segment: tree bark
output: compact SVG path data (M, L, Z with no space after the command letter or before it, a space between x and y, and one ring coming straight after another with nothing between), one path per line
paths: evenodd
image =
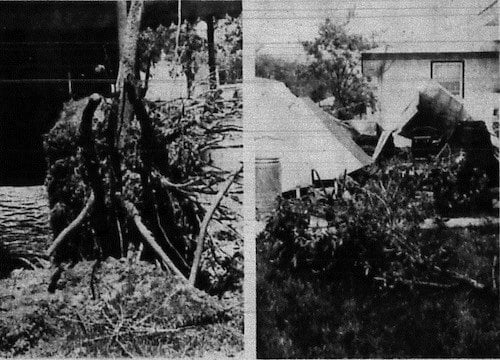
M117 133L117 147L119 150L123 149L124 144L128 127L133 117L133 110L132 105L128 100L126 95L123 90L124 80L130 75L135 76L137 64L136 60L137 56L137 46L144 4L143 0L133 0L129 10L125 29L123 33L123 46L121 46L121 53L119 69L116 85L118 91L120 91Z
M100 165L95 146L95 141L92 130L92 125L94 113L102 99L98 94L92 94L87 105L83 112L82 119L80 126L80 141L82 149L82 158L87 171L88 181L94 195L94 202L93 209L94 213L90 220L92 227L94 231L100 255L103 251L108 254L113 252L113 246L108 235L108 210L106 206L106 195L103 180L100 173Z
M216 56L214 36L214 17L209 15L206 21L207 25L207 31L208 53L208 57L209 73L210 71L209 77L210 89L214 89L217 87L216 64Z
M118 34L119 54L121 59L123 55L123 48L125 40L125 31L127 24L127 7L126 0L118 0L116 4L117 8L117 14Z
M143 238L151 247L157 254L168 268L174 272L178 277L185 281L187 281L184 275L175 265L172 261L166 254L156 241L148 228L144 224L140 215L138 211L132 203L125 201L123 204L124 208L126 209L129 216L134 222L139 232Z
M211 206L205 215L201 225L201 229L199 234L197 238L197 245L190 273L189 279L189 283L193 286L195 286L196 279L203 249L204 241L205 236L207 231L208 225L215 211L219 205L221 201L235 179L243 170L243 164L222 186L215 199Z
M80 213L66 228L62 230L46 252L46 256L51 256L58 247L67 239L69 234L70 234L75 230L81 225L88 214L90 214L95 200L92 192L87 201L85 206Z

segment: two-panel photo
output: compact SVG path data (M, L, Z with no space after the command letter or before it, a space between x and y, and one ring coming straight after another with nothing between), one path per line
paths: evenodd
M313 358L500 358L499 205L499 168L500 42L498 0L364 0L91 0L0 1L0 358L196 358L200 359Z

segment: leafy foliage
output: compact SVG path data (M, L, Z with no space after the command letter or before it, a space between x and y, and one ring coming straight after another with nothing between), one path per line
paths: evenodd
M331 95L335 98L333 106L330 110L334 116L342 120L351 119L356 115L363 114L368 106L374 109L376 104L376 99L369 85L361 73L361 52L374 47L373 43L361 36L348 33L344 24L336 24L328 19L320 26L318 37L312 41L306 41L302 43L304 50L312 59L307 62L289 61L264 54L259 54L256 59L256 76L275 79L282 82L297 96L307 96L317 102Z
M303 200L282 200L275 214L258 240L258 350L261 357L381 357L498 356L500 349L496 344L500 338L500 328L494 324L498 297L498 276L494 261L499 246L496 226L480 230L423 230L418 226L424 219L436 216L435 201L440 202L442 198L437 191L432 198L429 188L439 175L445 178L456 169L442 169L440 164L415 164L392 161L387 164L369 169L357 182L347 178L336 193L313 189ZM475 287L473 281L485 284L485 288ZM433 189L439 191L439 184Z
M307 70L307 65L294 61L287 61L283 59L276 58L270 55L264 54L258 54L256 58L256 76L264 78L274 79L284 83L291 91L295 95L300 97L307 96L311 97L314 100L320 100L316 95L317 89L320 85L319 81L311 77Z
M141 68L146 74L146 80L148 80L150 67L158 62L161 58L162 51L165 55L167 60L175 64L179 65L187 80L188 97L191 93L193 83L195 76L201 65L206 62L206 40L199 36L195 28L195 24L185 21L181 25L178 33L177 25L173 24L168 28L160 24L156 30L148 28L140 33L138 45L138 54L140 54L140 62ZM172 67L174 72L177 67Z
M180 188L166 189L157 179L152 182L155 192L154 205L163 216L148 214L149 204L144 201L141 175L144 167L139 149L141 133L138 121L134 120L128 130L127 139L122 153L125 167L122 180L124 185L123 196L141 211L151 216L144 216L146 222L152 229L163 227L175 250L169 244L162 242L162 231L155 232L157 240L174 259L181 270L188 274L195 247L195 239L199 231L199 225L205 211L201 201L215 193L214 187L225 179L226 172L212 167L207 151L224 139L222 120L225 113L217 92L208 92L204 97L193 100L166 102L148 102L147 106L158 146L152 151L155 162L154 179L162 177L175 184L188 184ZM78 127L86 99L68 103L55 127L45 136L45 148L49 167L46 182L50 203L52 228L56 235L61 231L76 217L83 207L88 191L84 180L87 176L87 170L81 162L81 151L78 146ZM90 223L87 218L79 231L72 234L72 240L66 243L67 248L59 252L60 256L69 257L74 260L97 258L100 252L95 248ZM110 170L106 132L111 113L116 105L110 100L101 104L95 115L93 130L96 141L96 149L101 169ZM120 256L120 238L110 235L105 244L104 255ZM133 244L137 244L139 239L133 224L126 224L122 230L122 236ZM226 262L219 273L223 277L234 270L227 268L241 263L241 258L224 258ZM212 276L210 281L205 284L208 288L217 288L222 294L225 290L223 286L218 286L220 280ZM209 261L201 272L211 272L211 268L220 265ZM110 193L110 178L103 177L106 194ZM114 227L113 213L107 212L107 223ZM105 203L110 204L112 200L106 195ZM238 283L239 279L232 277L232 281ZM145 257L151 256L146 248Z
M468 153L465 158L442 159L432 170L429 175L429 184L435 195L436 208L443 216L458 215L470 213L482 214L487 213L491 206L491 194L489 188L498 184L498 169L485 167L485 162L476 158L475 154Z
M321 98L325 98L329 94L335 97L333 114L341 120L350 119L355 115L364 113L367 106L375 108L375 97L368 84L362 75L360 66L361 52L374 47L373 43L359 35L348 34L344 24L335 24L328 18L320 27L318 37L312 41L306 41L302 44L306 52L314 58L308 69L312 77L320 81L320 85L317 89L320 93Z
M215 33L214 35L217 48L217 64L219 68L219 74L221 83L226 83L230 84L240 82L242 79L242 51L243 47L242 26L241 15L234 18L227 15L224 19L219 20L216 24Z
M195 81L195 76L201 67L208 63L208 49L207 40L197 32L198 23L185 22L181 24L179 33L177 24L172 24L168 27L160 25L154 30L148 27L140 33L138 45L138 49L140 68L146 75L146 83L150 76L150 67L155 65L165 54L165 59L172 64L171 75L176 76L180 75L179 70L186 76L187 81L188 95L190 95ZM217 54L217 64L220 69L221 83L235 83L241 81L242 77L242 35L241 16L234 18L227 16L215 24L215 38Z

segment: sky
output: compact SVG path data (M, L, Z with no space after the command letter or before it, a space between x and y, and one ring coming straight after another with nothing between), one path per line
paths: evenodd
M353 16L348 25L349 31L372 37L379 43L403 41L407 42L428 40L433 34L462 31L461 37L466 36L473 41L483 39L481 32L467 30L476 20L480 11L490 4L492 0L343 0L283 0L277 1L255 0L245 0L244 17L244 31L251 30L253 42L244 45L253 46L258 53L267 53L279 57L299 60L304 57L300 41L313 39L317 34L318 26L327 18L341 22L345 21L349 13Z

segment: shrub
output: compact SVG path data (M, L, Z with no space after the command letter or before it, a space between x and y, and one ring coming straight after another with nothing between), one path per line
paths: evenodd
M433 199L428 190L436 174L437 165L415 165L393 161L383 166L370 168L360 179L360 183L347 179L336 194L314 189L302 200L281 200L275 215L257 240L257 314L258 328L257 341L259 357L485 357L500 355L500 330L497 320L498 286L498 271L492 273L499 245L496 227L456 230L440 228L422 231L418 225L426 218L436 216ZM324 227L315 226L318 217L327 221ZM474 286L469 280L480 282L485 288ZM454 170L443 169L444 174Z

